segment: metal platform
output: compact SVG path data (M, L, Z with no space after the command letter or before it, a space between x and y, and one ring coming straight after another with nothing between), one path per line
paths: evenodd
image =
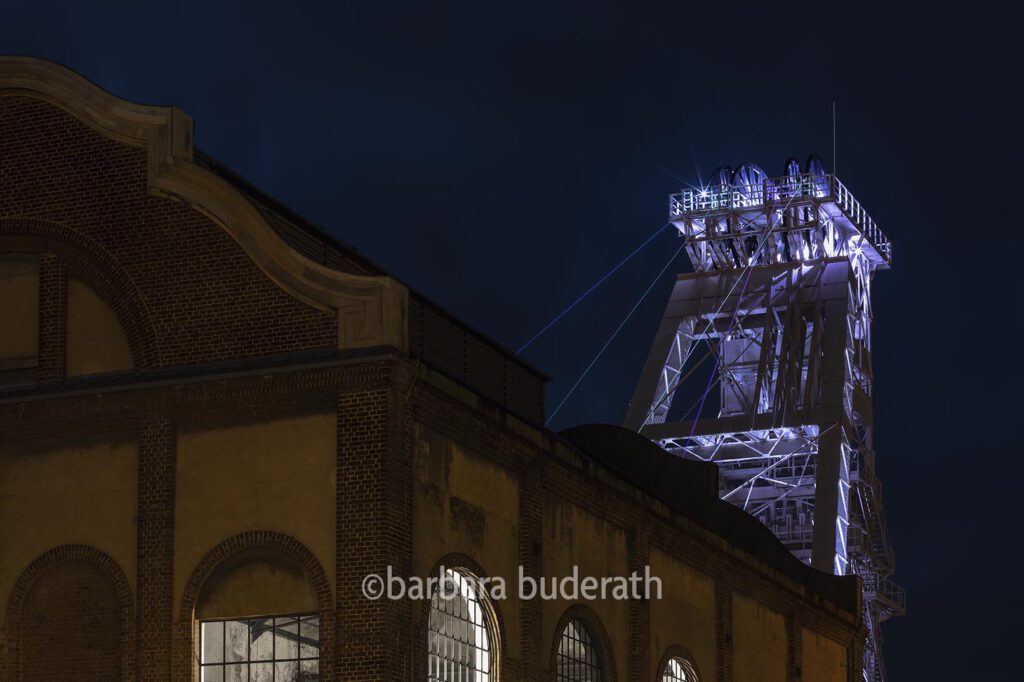
M772 231L775 238L766 247L755 264L833 257L858 249L866 253L873 268L888 269L892 263L892 246L880 229L842 182L832 174L819 175L805 174L768 179L753 185L728 185L684 190L669 197L669 218L692 245L691 260L698 270L744 266L740 256L750 254L744 239L738 244L723 244L747 236L753 236L763 231L774 213L783 207L795 217L802 214L806 218L802 221L786 221L783 215ZM730 245L736 250L727 253L718 247Z

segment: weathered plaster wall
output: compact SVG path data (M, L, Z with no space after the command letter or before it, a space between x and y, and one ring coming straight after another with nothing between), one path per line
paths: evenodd
M195 616L197 620L239 618L314 612L319 610L314 589L302 566L291 558L277 551L265 549L253 549L241 552L225 560L214 569L205 582L197 604Z
M3 312L3 320L0 326L0 371L10 367L15 367L11 363L35 358L38 346L38 265L31 255L11 254L0 256L0 308Z
M335 546L335 500L336 422L333 413L219 428L180 429L178 439L175 519L174 604L180 603L184 584L206 553L228 537L248 531L269 530L292 536L314 553L333 585Z
M505 581L507 598L494 603L504 626L503 639L508 657L518 658L520 641L519 608L516 586L518 514L518 483L515 475L483 457L476 455L421 426L417 426L413 489L413 571L416 576L429 577L443 557L453 554L468 556L491 577L501 576ZM446 567L455 567L449 562Z
M45 552L60 545L73 544L93 546L116 560L134 590L136 558L136 515L137 473L135 443L128 440L115 443L57 447L46 449L0 448L0 604L5 604L13 584L29 563Z
M841 644L827 637L806 628L801 628L801 634L803 658L803 679L809 682L846 682L849 678L848 650Z
M736 591L733 596L734 679L746 682L787 682L787 644L786 623L784 615L772 610Z
M650 555L651 574L661 578L664 597L660 600L652 600L650 605L651 657L651 670L655 671L670 648L680 646L688 650L701 676L702 682L713 682L715 678L715 584L713 578L691 567L684 562L656 548L652 548Z
M579 576L612 577L629 575L627 536L625 530L565 500L550 495L545 498L543 525L544 576L559 578L571 575L574 565L579 567ZM626 655L625 644L628 640L629 609L627 601L612 599L579 601L593 611L613 644L611 654L620 680L626 679ZM555 630L563 613L571 604L561 600L543 602L544 642L554 642L558 634Z

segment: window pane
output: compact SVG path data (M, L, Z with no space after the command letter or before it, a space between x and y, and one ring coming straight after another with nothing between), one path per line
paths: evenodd
M275 659L279 660L284 659L293 659L298 658L298 621L294 618L277 618L275 621Z
M251 630L250 635L251 640L250 647L250 656L251 660L261 660L268 661L273 659L273 634L272 619L260 619L251 621L250 626Z
M597 650L588 631L579 621L573 620L567 624L560 637L556 663L556 682L601 682L603 678Z
M315 682L319 680L319 615L304 614L299 616L257 618L246 620L208 621L200 624L200 651L201 682ZM460 682L471 682L471 678L467 677Z
M248 641L249 635L248 621L227 621L225 624L225 636L226 640L225 653L225 660L228 662L245 661L249 659Z
M314 658L319 656L319 616L301 618L300 624L300 654L301 658Z
M274 672L273 663L252 663L250 666L250 682L274 682L273 673Z
M201 628L202 632L201 638L202 642L201 661L204 663L218 663L223 661L224 645L223 635L224 629L224 624L220 622L203 623Z
M305 660L300 663L301 670L299 679L303 682L318 682L319 678L319 660Z
M238 664L225 666L224 682L248 682L248 664Z
M296 682L299 680L298 673L298 662L294 661L289 662L280 662L276 663L276 678L275 682Z
M201 682L223 682L223 666L211 666L209 667L202 667Z

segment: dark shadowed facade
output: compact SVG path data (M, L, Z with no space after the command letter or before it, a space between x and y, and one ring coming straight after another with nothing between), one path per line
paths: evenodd
M543 428L544 375L194 149L192 120L175 108L138 105L118 99L61 66L31 58L1 58L0 71L0 677L7 680L379 680L542 681L849 681L859 679L863 637L857 579L821 574L798 561L759 522L719 499L716 467L674 458L638 435L616 427L578 427L556 435ZM520 599L514 588L519 573L534 580L571 575L575 566L581 576L622 577L648 568L663 584L660 599ZM363 580L392 566L397 576L447 575L459 589L451 600L368 599ZM489 598L472 579L500 577L511 585L506 598Z

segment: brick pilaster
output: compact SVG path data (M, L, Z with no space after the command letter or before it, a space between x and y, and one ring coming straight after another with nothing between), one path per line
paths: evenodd
M519 520L518 556L523 575L539 582L543 575L543 461L533 461L521 473L519 493ZM521 657L520 678L522 682L542 682L545 678L546 658L551 645L543 640L543 612L541 599L534 599L520 601Z
M628 651L628 668L627 679L631 682L646 682L651 679L650 666L650 601L646 599L630 599L629 604ZM650 561L650 535L649 530L642 520L629 536L628 550L629 572L643 575Z
M719 580L715 587L715 609L716 613L715 624L716 648L716 682L733 682L734 649L733 638L733 587L730 583Z
M176 462L176 434L172 422L165 416L143 415L138 432L138 492L137 585L137 678L139 682L170 680L173 612L174 509Z
M802 631L803 623L799 612L792 612L786 615L787 645L787 682L801 682L803 675L802 671L803 663L803 644Z
M855 635L851 644L848 648L848 682L861 682L863 679L863 672L865 660L866 647L868 631L862 626L857 634Z
M396 575L411 575L412 534L411 523L411 468L409 422L406 416L406 391L389 383L387 373L379 367L379 386L342 393L338 397L337 512L337 618L335 679L350 682L411 679L413 667L412 603L408 600L367 599L362 592L362 581L368 574L384 574L389 564Z
M60 258L54 254L44 253L39 256L39 334L38 338L39 381L61 381L66 377L67 363L67 307L68 293L67 270Z

